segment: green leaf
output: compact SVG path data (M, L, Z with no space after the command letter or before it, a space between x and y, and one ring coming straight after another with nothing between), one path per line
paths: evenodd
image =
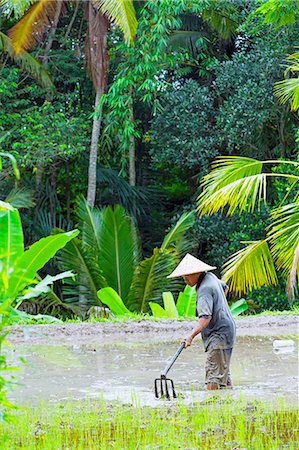
M191 287L187 285L184 290L184 291L179 293L178 299L176 305L178 313L180 317L195 317L196 309L196 289L195 287Z
M50 290L50 286L52 286L55 281L64 279L70 277L74 277L75 275L73 272L69 271L68 272L64 272L54 276L47 275L43 280L39 282L36 286L30 287L26 290L25 294L21 296L18 300L23 300L21 301L30 300L28 299L39 297L40 295L48 293Z
M137 21L133 4L133 0L93 0L93 5L99 8L105 15L121 29L124 34L125 39L128 44L132 43L136 33L137 25Z
M231 312L234 317L240 315L240 314L248 309L248 306L245 299L241 299L233 303L230 307Z
M55 317L54 316L41 314L33 315L26 313L25 311L15 310L17 319L15 317L13 320L14 324L15 322L17 323L18 322L17 318L19 318L21 322L22 322L27 319L28 319L28 321L43 319L44 319L49 323L63 323L63 321Z
M0 207L0 259L4 267L1 269L7 271L11 269L14 264L15 260L24 252L24 243L22 226L19 213L16 209L12 208L11 206L5 207L4 201Z
M252 212L256 205L256 201L266 201L266 174L261 173L263 162L249 158L239 157L224 157L216 159L212 167L212 171L204 177L202 183L203 191L197 199L198 209L201 215L214 213L222 209L227 205L229 206L227 214L232 214L238 209Z
M28 52L24 52L20 54L16 54L11 40L8 36L0 32L0 52L8 54L14 62L19 65L22 70L27 73L33 78L39 82L43 87L53 90L54 86L53 81L50 76L41 63L40 63L32 56ZM17 168L15 171L16 175L18 174Z
M173 227L166 235L161 246L162 251L167 249L171 246L173 246L179 242L182 238L183 234L187 231L193 226L195 218L195 211L190 211L192 212L182 214L182 215Z
M271 254L267 242L264 240L252 242L246 247L240 250L231 256L224 266L223 280L228 283L231 291L238 295L259 287L277 284L277 277L275 268Z
M127 306L131 309L140 312L146 312L148 308L148 304L150 301L161 302L161 293L175 284L171 282L166 278L176 265L175 255L171 252L161 251L157 248L155 248L151 257L145 259L139 263L136 269L127 303Z
M291 110L296 112L299 108L299 78L291 78L275 83L274 89L275 94L279 99L282 104L290 102Z
M96 207L92 208L88 205L87 201L81 196L78 201L77 215L79 220L79 225L81 232L81 238L84 245L90 247L95 253L99 253L101 248L100 241L100 237L101 231L103 226L102 215L101 211Z
M131 315L131 313L126 307L123 302L121 298L118 294L113 288L109 287L106 287L99 290L97 294L102 303L106 304L114 315L119 316L127 315Z
M178 312L176 308L175 302L173 296L171 292L163 292L162 296L163 298L164 304L164 308L168 318L178 318Z
M30 279L34 279L36 273L62 248L72 239L79 234L79 230L74 230L68 232L46 237L35 243L16 260L14 270L9 280L8 295L13 298L27 286Z
M279 161L259 161L251 158L227 156L216 158L212 166L212 171L203 178L202 184L203 190L197 200L197 210L201 215L214 213L222 209L227 205L228 207L227 215L233 214L238 209L242 211L253 211L257 203L266 202L266 196L267 178L272 177L283 177L295 181L299 180L298 176L291 174L285 174L269 172L261 173L263 165L276 163L279 164ZM298 163L291 161L286 161L287 164L298 165Z
M137 262L137 257L139 253L137 235L136 230L131 220L127 215L121 206L117 205L114 208L108 207L102 210L102 225L99 238L100 253L98 257L99 264L108 285L117 291L125 303L129 293L134 272Z
M97 291L102 288L107 286L107 282L102 273L98 260L89 247L83 245L79 238L75 238L66 245L58 258L59 266L64 270L70 269L77 274L76 279L63 287L63 293L68 297L68 302L77 303L87 308L94 305L99 305L99 300L97 295Z
M153 302L149 302L149 305L153 314L154 317L159 318L166 318L168 317L166 311L158 304Z
M18 209L21 208L30 208L34 206L33 198L33 194L31 190L24 188L15 188L10 191L5 200L5 201L9 203L14 207Z
M295 251L299 244L299 202L297 203L290 203L274 210L272 214L274 221L272 225L268 229L272 247L272 254L278 269L282 271L283 275L287 277L291 270L294 258Z

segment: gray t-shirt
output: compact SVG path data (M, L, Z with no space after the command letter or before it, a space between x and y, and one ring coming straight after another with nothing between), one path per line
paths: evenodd
M205 351L215 349L223 349L232 348L235 342L236 332L236 327L225 296L223 291L225 283L220 280L212 273L208 272L197 289L197 301L196 305L198 318L210 315L211 319L209 324L201 333Z

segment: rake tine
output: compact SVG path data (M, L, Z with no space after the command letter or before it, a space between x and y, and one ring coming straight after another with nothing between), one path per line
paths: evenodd
M161 397L162 399L164 395L163 384L163 380L161 376L160 381L160 385L161 393Z
M166 398L169 399L170 399L170 397L168 389L168 384L167 383L168 379L165 378L165 384Z
M155 397L158 398L159 398L158 389L158 379L155 379L155 385L154 383L155 393Z
M177 398L177 396L174 388L174 384L172 379L170 379L172 389L173 397L173 398Z

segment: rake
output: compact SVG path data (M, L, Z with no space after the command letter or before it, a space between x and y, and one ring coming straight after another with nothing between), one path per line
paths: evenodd
M155 396L157 398L165 398L170 399L171 397L169 392L172 392L172 396L173 398L177 398L176 392L175 392L173 380L169 378L167 378L167 374L182 351L185 347L185 342L183 342L180 346L167 365L164 370L161 374L160 378L156 378L154 382Z

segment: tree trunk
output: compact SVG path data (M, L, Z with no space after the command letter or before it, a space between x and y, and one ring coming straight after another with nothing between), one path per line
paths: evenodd
M54 18L52 26L48 36L48 40L46 45L45 48L45 52L43 58L43 65L47 65L49 61L49 54L52 47L60 16L61 16L62 12L63 2L57 2L57 9L56 9Z
M95 101L95 111L98 114L94 114L92 132L89 163L88 180L88 186L87 201L89 205L93 207L95 203L96 193L96 182L97 156L98 145L101 127L102 116L101 111L97 111L101 96L105 92L107 85L108 62L107 39L108 27L109 23L106 17L98 10L94 8L90 0L86 6L86 15L88 22L88 30L86 38L85 49L87 60L87 64L93 83L96 94Z
M96 185L97 163L97 155L98 145L101 127L101 114L98 119L96 114L94 114L92 131L90 151L89 161L88 180L88 185L87 202L92 208L95 204L96 190ZM97 110L97 109L102 92L98 91L95 98L95 105L94 109Z
M136 185L136 165L135 163L136 155L135 139L134 135L130 135L129 154L129 183L132 187ZM132 105L131 112L131 120L133 123L134 119L133 110L133 106Z

